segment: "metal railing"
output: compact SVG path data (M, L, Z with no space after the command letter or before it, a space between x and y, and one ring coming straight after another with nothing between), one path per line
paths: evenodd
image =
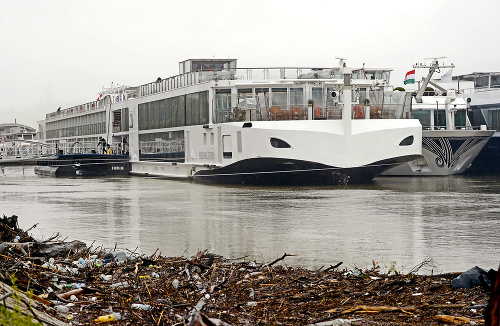
M186 73L144 84L139 87L139 96L146 96L163 92L184 87L211 81L230 80L269 80L288 79L292 80L301 79L305 80L336 79L343 79L338 68L323 68L277 67L275 68L230 68L219 71L198 71Z

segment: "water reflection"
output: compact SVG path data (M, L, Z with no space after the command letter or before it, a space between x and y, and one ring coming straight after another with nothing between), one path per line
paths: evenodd
M343 261L348 266L368 267L374 259L384 267L396 262L396 268L407 271L430 257L437 263L434 272L463 271L475 265L485 268L498 268L500 253L497 245L497 236L500 229L500 181L499 177L390 178L377 178L373 184L358 186L290 188L269 188L230 186L212 186L153 178L123 177L85 179L77 178L52 178L35 176L30 169L5 168L0 175L0 201L4 215L18 214L23 228L39 223L33 235L46 238L56 231L70 238L105 246L134 249L138 247L149 255L158 248L164 255L194 254L197 250L207 248L212 251L233 258L246 256L250 259L271 260L285 253L296 253L299 257L287 258L286 264L317 268Z

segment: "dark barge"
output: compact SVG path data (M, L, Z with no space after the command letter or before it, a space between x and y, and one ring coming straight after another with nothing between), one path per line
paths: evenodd
M35 173L40 175L55 176L95 176L118 175L127 175L129 172L129 163L127 155L88 154L62 154L48 158L36 160Z

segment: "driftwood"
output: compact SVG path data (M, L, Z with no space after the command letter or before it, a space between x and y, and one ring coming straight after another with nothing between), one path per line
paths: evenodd
M263 266L266 267L270 267L277 263L278 262L282 260L286 257L293 256L298 256L295 254L287 254L285 253L282 257L278 258L270 263Z
M68 324L57 319L40 310L40 306L37 302L30 299L27 295L4 283L0 282L0 289L1 293L8 293L2 296L5 297L0 301L0 305L5 306L5 308L13 310L18 307L23 315L27 315L32 317L42 323L42 325L59 326L68 326ZM19 298L19 300L15 300L11 295L15 293Z
M455 324L458 323L470 323L471 319L466 317L461 317L446 315L436 315L435 317L438 321L442 322Z
M69 254L67 253L74 254L78 253L81 251L86 249L86 244L80 241L76 240L71 242L63 242L41 243L36 245L36 249L34 251L38 254L48 257L65 256Z

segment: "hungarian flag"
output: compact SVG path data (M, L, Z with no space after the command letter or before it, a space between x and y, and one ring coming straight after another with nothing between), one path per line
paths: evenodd
M404 82L405 86L407 84L415 84L415 69L406 73L405 79Z

